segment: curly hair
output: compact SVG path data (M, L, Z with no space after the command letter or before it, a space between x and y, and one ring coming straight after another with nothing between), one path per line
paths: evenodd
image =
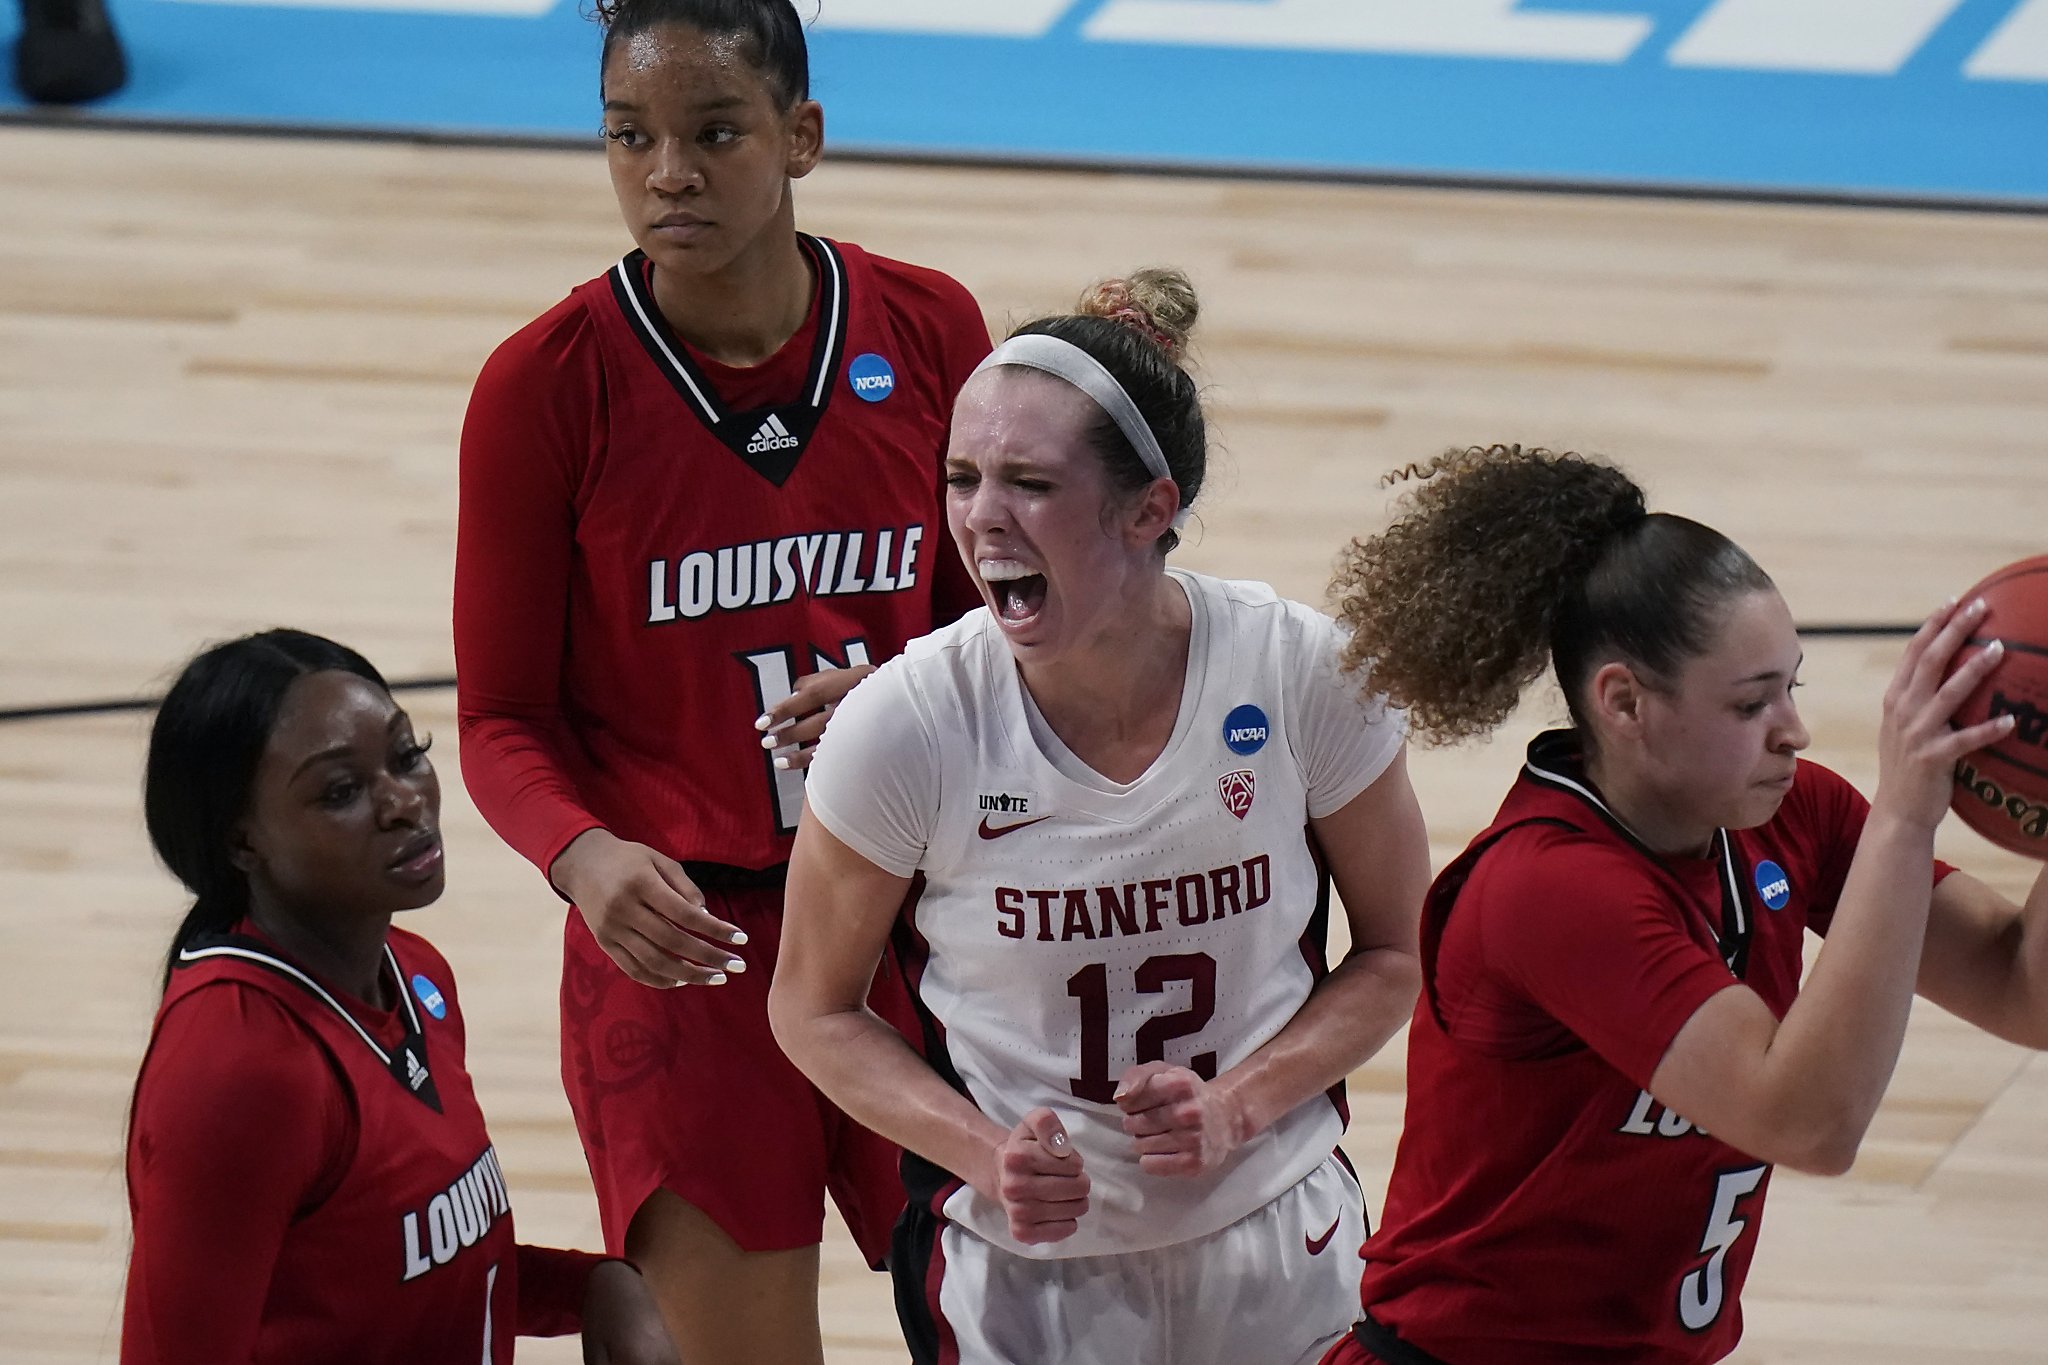
M1387 475L1384 484L1412 483L1395 522L1378 535L1353 540L1341 554L1331 593L1340 619L1351 631L1343 661L1346 670L1369 670L1373 686L1409 712L1412 732L1425 744L1448 744L1489 733L1512 713L1527 685L1553 666L1575 723L1585 732L1581 690L1599 664L1620 658L1652 677L1671 677L1683 662L1709 648L1722 604L1739 593L1773 587L1749 555L1716 531L1682 517L1648 512L1642 489L1614 466L1577 454L1508 444L1451 451Z

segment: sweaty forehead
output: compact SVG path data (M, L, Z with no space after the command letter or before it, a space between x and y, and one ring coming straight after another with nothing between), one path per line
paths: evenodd
M1100 412L1091 398L1056 376L1023 367L1003 365L978 373L963 389L956 404L954 424L954 454L969 456L1084 447Z
M709 34L685 25L665 24L630 34L614 46L604 71L605 99L636 103L681 99L697 103L730 96L744 97L764 89L763 79L751 63L746 39L740 34Z

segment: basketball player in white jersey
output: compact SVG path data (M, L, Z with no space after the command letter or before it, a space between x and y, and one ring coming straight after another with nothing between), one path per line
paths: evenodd
M995 351L962 389L948 449L949 523L990 607L913 643L842 702L814 763L793 859L771 1018L783 1049L847 1113L903 1145L910 1204L891 1254L899 1314L919 1365L1291 1365L1314 1360L1349 1327L1364 1213L1359 1189L1335 1148L1345 1120L1341 1082L1407 1020L1418 989L1416 922L1428 874L1424 826L1404 768L1402 718L1338 673L1339 633L1328 619L1265 588L1167 569L1164 558L1203 479L1205 435L1196 388L1178 362L1197 305L1183 276L1144 272L1094 290L1077 315L1029 324ZM920 1005L923 1057L865 1007L866 988L892 936ZM1327 871L1342 899L1354 947L1340 967L1324 971Z

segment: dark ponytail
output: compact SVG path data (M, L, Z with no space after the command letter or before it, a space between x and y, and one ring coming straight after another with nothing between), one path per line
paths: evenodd
M165 968L165 985L182 949L200 935L225 931L249 912L247 877L230 861L233 830L246 811L255 772L292 682L310 673L333 670L355 674L388 691L384 678L360 654L328 639L296 630L276 629L211 646L185 665L160 705L150 735L144 781L144 819L156 855L196 898L173 937Z
M594 0L592 13L603 30L600 71L606 71L616 44L628 38L666 25L683 25L713 37L740 39L749 65L769 83L783 111L810 97L808 55L803 23L790 0Z
M1774 586L1754 560L1719 532L1683 517L1648 513L1642 490L1617 468L1574 454L1509 445L1455 451L1388 476L1387 483L1414 481L1398 519L1378 536L1355 540L1343 552L1332 590L1339 616L1351 632L1345 667L1370 667L1372 686L1409 711L1413 731L1424 742L1448 743L1487 733L1508 718L1527 685L1552 664L1575 724L1585 733L1582 689L1600 665L1618 658L1652 678L1671 678L1684 662L1709 648L1720 608L1732 596Z

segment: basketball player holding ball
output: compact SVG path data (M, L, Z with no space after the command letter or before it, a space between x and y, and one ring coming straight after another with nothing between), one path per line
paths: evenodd
M791 186L819 160L824 116L809 96L804 32L789 0L605 0L601 75L607 157L622 214L638 248L501 346L478 379L463 436L454 618L465 779L483 814L568 900L561 995L564 1079L597 1190L607 1249L633 1257L659 1296L685 1358L734 1365L803 1365L823 1359L815 1297L827 1189L869 1259L879 1260L903 1198L895 1148L840 1115L779 1053L764 1008L781 932L783 868L801 807L803 769L831 706L874 665L978 599L941 531L939 466L953 395L989 345L978 307L950 278L796 231ZM901 978L885 968L874 987L885 1015L904 1011Z
M1339 633L1326 616L1255 585L1169 569L1165 558L1205 478L1205 429L1194 382L1178 363L1197 305L1183 276L1148 272L1094 289L1077 314L1028 324L996 350L962 391L947 453L948 511L953 540L976 574L988 608L917 642L848 697L822 744L790 870L789 927L770 1012L787 1051L847 1111L903 1144L911 1200L892 1255L900 1321L919 1365L1289 1365L1316 1360L1351 1320L1363 1197L1340 1155L1341 1081L1397 1030L1415 999L1414 921L1427 876L1426 833L1405 769L1402 719L1338 673ZM865 1006L866 984L894 934L925 1020L923 1058ZM1321 942L1330 880L1341 895L1353 951L1326 974Z
M1416 485L1392 527L1351 547L1335 584L1350 650L1426 737L1447 742L1492 731L1548 664L1566 696L1571 727L1539 736L1494 823L1434 881L1422 914L1423 993L1410 1030L1407 1113L1381 1226L1364 1245L1363 1318L1328 1361L1390 1365L1700 1364L1728 1356L1742 1332L1741 1297L1774 1164L1832 1175L1848 1170L1897 1060L1914 991L2004 1039L2048 1047L2048 880L2020 907L1932 857L1957 760L2013 734L2012 715L1950 726L1967 696L1994 677L2004 651L1994 642L1952 668L1973 632L1997 633L1975 597L1937 610L1909 643L1885 696L1874 798L1799 755L1809 740L1793 698L1803 655L1790 612L1766 573L1725 536L1679 516L1647 512L1642 492L1617 469L1574 455L1496 446L1451 453L1399 475ZM1808 928L1826 938L1802 987L1802 954Z

